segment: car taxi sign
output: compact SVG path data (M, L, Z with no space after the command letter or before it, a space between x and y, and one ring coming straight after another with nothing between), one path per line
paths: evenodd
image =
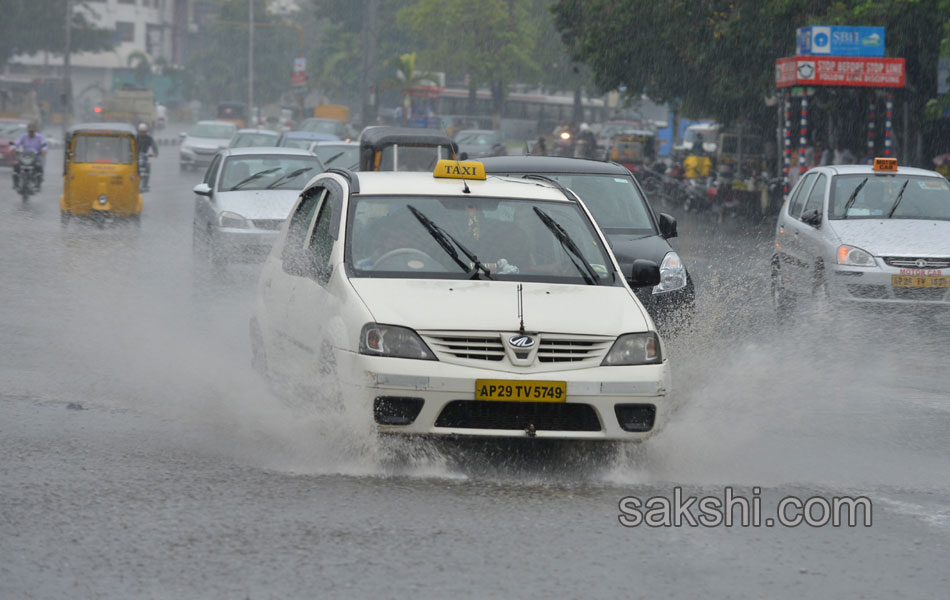
M433 173L434 177L439 178L467 179L474 180L486 180L486 173L484 164L478 161L458 161L445 159L438 161Z
M879 157L874 159L873 168L874 171L887 172L898 172L898 162L896 158L881 158Z

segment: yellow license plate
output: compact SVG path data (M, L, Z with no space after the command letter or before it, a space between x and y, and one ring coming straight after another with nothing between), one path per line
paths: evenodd
M547 381L502 380L476 379L475 400L521 402L565 402L567 397L566 390L566 382Z
M892 275L892 287L934 288L950 288L950 277L944 276L922 276Z

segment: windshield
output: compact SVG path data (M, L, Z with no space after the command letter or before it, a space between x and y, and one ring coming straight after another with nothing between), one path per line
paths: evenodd
M109 135L77 135L73 146L72 161L78 163L117 163L128 164L132 163L132 150L131 139L125 136Z
M359 148L357 144L351 145L316 145L311 149L321 160L327 167L339 167L352 169L358 167L359 161Z
M232 156L226 159L220 181L220 191L278 189L301 189L314 176L324 171L316 157L300 156L251 155L245 156ZM256 175L255 179L248 179Z
M643 236L653 235L657 233L650 210L632 179L628 177L610 175L580 174L563 175L547 173L543 175L555 180L576 193L585 204L604 233L608 234L629 234Z
M463 131L458 134L455 140L458 144L477 145L485 145L489 146L498 143L498 137L494 132L474 131L467 132Z
M477 257L490 270L492 279L548 282L587 285L578 259L566 249L534 209L538 208L564 228L582 252L595 271L601 284L613 284L616 280L608 258L589 220L574 203L518 199L502 199L443 197L355 197L350 205L347 238L347 262L356 276L414 278L469 278L474 272L474 265L461 248L455 248L460 260L471 268L466 272L427 230L413 212L418 211Z
M231 147L273 146L275 146L278 138L277 134L253 133L245 133L237 135L231 143Z
M866 178L867 182L861 188L847 212L846 219L874 219L887 218L893 209L892 219L903 219L950 220L950 183L943 178L920 176L903 176L898 174L883 176L853 175L839 176L834 179L831 208L829 218L834 219L845 219L845 208L853 192ZM900 201L894 209L899 193Z
M235 130L234 127L220 124L199 124L188 134L192 137L221 139L229 138L233 135Z
M301 123L300 128L303 131L330 134L340 136L343 132L343 124L337 121L329 120L308 119Z
M313 142L313 140L304 138L285 138L283 142L282 147L307 149Z
M438 160L449 157L448 148L431 146L414 146L393 144L382 148L378 171L424 171L429 172L433 170Z

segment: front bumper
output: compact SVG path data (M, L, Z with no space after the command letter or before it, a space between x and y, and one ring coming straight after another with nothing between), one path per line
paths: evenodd
M212 240L215 253L230 262L262 262L270 252L279 235L279 230L267 230L254 227L248 228L223 228L219 227L214 229Z
M180 162L182 165L197 166L209 166L214 157L217 153L219 149L199 149L187 147L180 148Z
M927 269L921 270L892 267L879 258L875 257L878 266L874 268L854 267L836 264L829 267L828 288L830 295L835 301L849 305L901 306L922 305L950 308L950 288L901 287L893 285L893 276L908 275L950 277L950 269Z
M416 435L522 438L528 437L565 439L638 441L652 436L664 422L669 411L670 377L668 363L630 367L600 367L539 373L511 372L431 361L375 357L340 350L337 355L346 401L367 412L375 410L378 430L385 433ZM567 401L559 403L475 401L475 383L477 379L565 381L567 390ZM399 403L407 400L421 408L406 423L397 425L380 423L379 408L381 402ZM633 410L650 417L640 422L639 431L627 431L621 425L618 406L625 416Z

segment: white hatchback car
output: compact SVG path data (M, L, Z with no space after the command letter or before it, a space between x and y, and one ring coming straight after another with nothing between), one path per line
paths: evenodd
M440 161L434 174L381 172L357 173L332 169L312 180L302 193L262 271L250 327L255 367L276 380L318 385L320 372L335 372L346 408L361 411L383 432L413 434L618 440L640 440L655 431L669 409L670 372L662 343L651 319L626 282L659 283L659 268L651 261L639 261L624 275L586 207L570 192L549 179L487 178L481 163ZM438 176L466 169L468 182Z
M799 299L808 298L822 305L894 305L923 304L950 308L950 183L938 173L920 169L898 167L895 159L877 159L874 165L829 166L811 169L799 181L779 214L775 236L775 251L772 258L772 297L780 316L787 315Z

